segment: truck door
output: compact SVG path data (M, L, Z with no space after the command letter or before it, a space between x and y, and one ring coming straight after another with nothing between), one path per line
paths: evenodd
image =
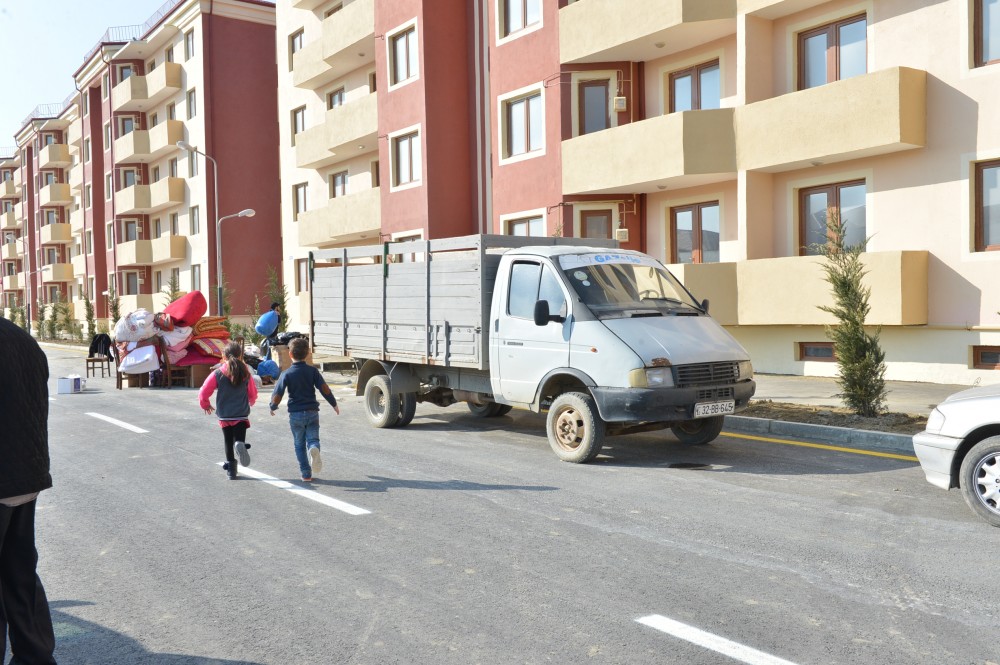
M505 302L497 320L493 322L496 354L494 372L499 375L500 395L504 400L514 403L526 404L533 401L540 381L551 369L567 366L569 358L569 332L568 307L565 293L551 266L532 260L517 260L512 262ZM551 314L561 314L567 319L562 322L552 322L544 326L537 326L533 321L534 304L539 299L548 300Z

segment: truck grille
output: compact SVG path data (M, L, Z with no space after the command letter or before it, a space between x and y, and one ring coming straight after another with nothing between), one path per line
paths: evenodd
M676 382L678 387L690 387L704 385L735 383L739 377L739 369L738 362L721 362L717 363L710 363L683 365L675 367Z
M712 401L719 400L734 399L734 390L731 386L726 388L710 389L702 389L697 391L697 401Z

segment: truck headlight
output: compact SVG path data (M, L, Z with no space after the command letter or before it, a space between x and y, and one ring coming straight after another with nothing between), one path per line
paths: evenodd
M630 387L643 388L653 388L674 387L672 371L670 367L659 367L655 368L636 369L629 372L629 383Z
M941 431L944 427L946 419L944 414L939 409L935 408L929 416L926 425L926 431L936 433Z
M747 380L753 378L753 369L752 362L748 360L740 361L738 365L739 376L739 380Z

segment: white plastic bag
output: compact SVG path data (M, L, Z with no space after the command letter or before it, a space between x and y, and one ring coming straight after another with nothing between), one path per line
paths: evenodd
M160 363L156 347L154 346L143 346L129 352L122 361L120 367L120 371L125 374L141 374L151 372L160 369Z
M179 350L187 346L177 346L183 343L189 342L192 335L192 327L179 326L170 331L160 330L158 334L164 339L168 348L172 347L175 350Z
M140 308L122 317L117 323L115 327L115 341L141 341L153 337L157 331L153 324L154 318L153 314L144 309Z

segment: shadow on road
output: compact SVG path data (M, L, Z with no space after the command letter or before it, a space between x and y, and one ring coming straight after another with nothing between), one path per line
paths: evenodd
M151 652L131 637L97 624L77 618L61 610L67 608L85 606L94 604L86 601L51 601L50 608L56 639L55 659L62 665L106 665L110 663L155 663L159 665L262 665L256 662L241 660L230 660L188 655Z
M407 480L376 476L368 476L369 480L354 481L313 479L312 484L333 486L356 492L387 492L391 489L407 489L439 491L444 490L475 491L517 490L530 491L554 491L560 488L549 486L490 484L459 480L433 481Z

